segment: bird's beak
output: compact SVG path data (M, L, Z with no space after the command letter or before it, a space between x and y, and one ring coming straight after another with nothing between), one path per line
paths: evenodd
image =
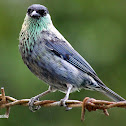
M41 17L40 16L40 14L35 11L33 11L30 15L30 17L37 18Z

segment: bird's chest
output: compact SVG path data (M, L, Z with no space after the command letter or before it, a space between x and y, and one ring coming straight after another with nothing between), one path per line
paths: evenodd
M35 44L36 42L35 41L35 37L26 30L24 31L22 30L19 37L19 50L21 54L22 57L29 57L27 56L31 55L32 52Z
M33 74L34 74L39 78L42 80L46 81L48 84L48 82L50 83L54 83L51 81L55 81L54 77L52 73L53 73L53 71L50 66L52 65L50 64L53 58L52 53L51 55L45 47L44 43L42 41L38 42L35 41L33 37L32 39L34 42L34 44L28 45L29 44L25 41L30 39L27 38L23 39L22 39L19 45L19 49L23 60L24 62Z

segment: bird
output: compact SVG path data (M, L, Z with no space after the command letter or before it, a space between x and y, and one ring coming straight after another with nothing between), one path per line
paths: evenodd
M86 60L75 50L72 46L61 34L54 26L52 22L51 17L48 10L45 6L38 4L34 4L30 6L29 6L27 10L26 16L25 16L19 36L19 51L24 62L31 72L41 80L42 80L49 85L49 87L47 91L41 93L36 96L32 97L29 102L29 109L34 112L36 110L40 108L33 105L35 101L39 100L39 98L49 93L57 91L57 90L66 94L64 98L60 100L60 102L62 106L66 106L65 102L69 99L69 94L76 91L83 89L91 90L100 92L104 94L114 101L118 102L119 101L124 101L126 100L109 88L101 81L96 73Z

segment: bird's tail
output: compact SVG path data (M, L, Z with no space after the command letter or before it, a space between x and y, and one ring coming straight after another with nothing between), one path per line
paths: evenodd
M102 93L108 97L116 102L120 101L124 101L126 100L119 95L110 89L106 86L101 84L99 84L102 90L103 90Z

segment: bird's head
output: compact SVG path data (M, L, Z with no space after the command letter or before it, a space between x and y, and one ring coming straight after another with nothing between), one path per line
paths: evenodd
M32 25L33 26L37 26L44 27L44 28L48 27L48 24L52 24L51 17L50 17L48 9L44 6L39 4L34 4L30 6L29 6L26 14L25 21L29 23L28 24Z
M48 10L45 6L38 4L34 4L30 6L29 5L27 12L28 16L32 18L33 19L40 20L38 19L44 18L49 14Z

